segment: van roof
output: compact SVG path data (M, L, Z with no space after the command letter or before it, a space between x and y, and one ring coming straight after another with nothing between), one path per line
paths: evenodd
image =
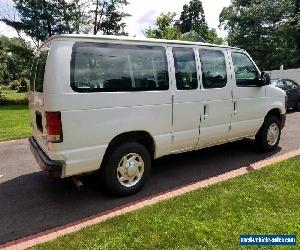
M92 40L107 40L132 41L141 42L162 43L171 44L190 45L195 45L226 48L230 48L242 50L242 49L225 45L219 45L207 43L199 42L195 42L176 40L155 39L153 38L140 38L125 36L103 35L98 35L76 34L64 34L62 35L54 35L48 38L48 39L45 43L40 46L39 50L42 48L48 43L53 40L58 39L62 39L81 40L87 39Z

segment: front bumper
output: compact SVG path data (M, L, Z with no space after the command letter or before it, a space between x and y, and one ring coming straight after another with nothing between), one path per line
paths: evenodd
M44 152L37 143L34 138L35 137L30 137L29 140L30 148L35 158L41 169L49 174L50 176L58 178L61 178L62 174L63 162L59 161L51 160Z
M282 119L280 119L281 123L281 129L284 128L286 120L286 115L284 114L282 114L280 118Z

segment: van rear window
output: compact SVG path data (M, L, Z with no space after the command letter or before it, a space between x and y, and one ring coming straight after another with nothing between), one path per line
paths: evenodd
M39 55L39 56L35 58L31 69L30 86L30 88L33 92L33 90L37 92L43 92L44 78L45 68L48 55L48 50L46 51L42 51Z
M126 91L138 91L167 90L169 87L168 72L166 53L164 47L154 46L124 45L116 44L77 43L76 43L73 48L71 64L71 85L74 90L80 92L103 92Z

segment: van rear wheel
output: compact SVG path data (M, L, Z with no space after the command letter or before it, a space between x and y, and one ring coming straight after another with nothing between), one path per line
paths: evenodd
M279 119L275 116L269 116L268 118L267 116L262 126L258 132L255 137L255 141L257 145L261 151L266 152L272 151L276 149L279 143L281 134L281 125Z
M300 111L300 101L298 101L295 107L296 112L297 111Z
M151 171L151 159L150 155L148 151L142 144L134 142L129 142L117 146L113 148L108 157L105 161L102 171L102 175L105 186L108 190L112 194L121 196L130 195L135 193L141 190L149 176Z

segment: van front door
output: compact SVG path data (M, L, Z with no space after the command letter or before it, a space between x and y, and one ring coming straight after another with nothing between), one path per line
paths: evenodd
M225 59L228 58L228 53L226 49L218 48L204 48L199 50L201 64L202 82L202 88L200 92L201 108L201 113L200 134L198 144L197 146L200 148L221 143L228 140L232 109L232 80L229 76L230 70L229 62Z
M196 67L195 50L196 49L183 47L172 48L169 48L169 56L171 68L171 72L170 76L172 80L172 104L173 109L172 116L172 122L173 126L172 131L172 152L185 151L196 147L199 135L199 129L201 105L200 104L198 79L199 77Z
M258 81L260 73L256 66L247 54L241 51L232 51L231 55L234 72L233 77L235 83L233 87L233 109L230 134L230 139L234 140L241 137L252 136L258 131L264 120L264 116L266 111L266 105L265 86L259 86L259 81Z

